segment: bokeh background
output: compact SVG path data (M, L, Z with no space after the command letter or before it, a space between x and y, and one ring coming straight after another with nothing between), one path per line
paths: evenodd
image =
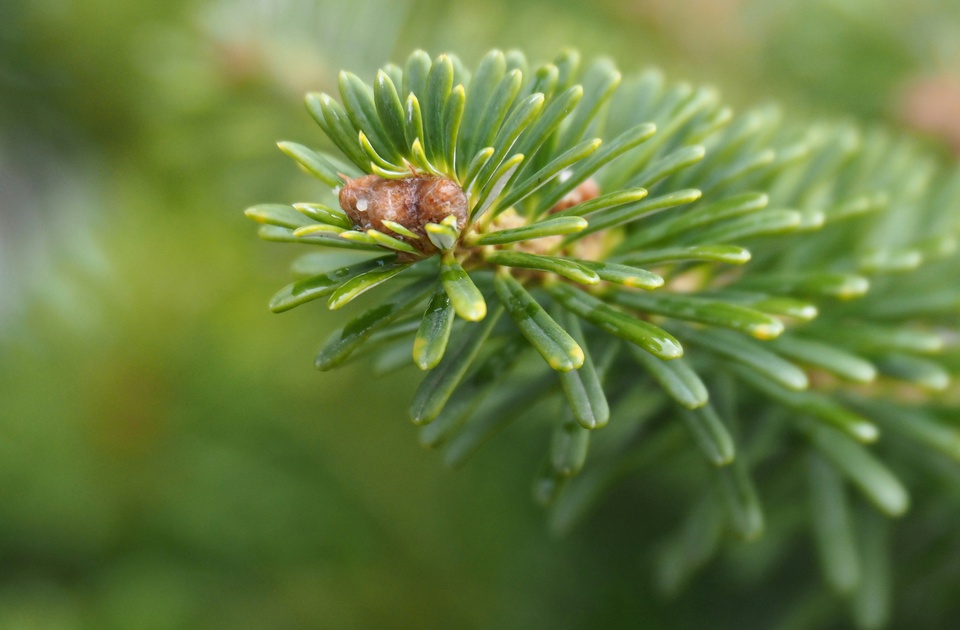
M673 77L717 85L735 107L777 100L801 118L839 116L917 130L945 155L960 151L960 4L954 0L594 0L170 0L3 0L0 4L0 629L334 628L592 628L815 627L830 604L812 595L799 603L768 587L758 602L752 586L727 583L709 572L681 599L663 600L650 582L651 539L671 524L661 513L637 513L632 496L656 506L656 485L643 480L613 497L584 529L561 541L550 537L529 492L546 434L542 427L517 425L460 472L445 470L435 455L421 448L403 414L416 375L411 370L378 380L363 361L324 375L312 370L313 353L338 319L317 303L280 316L268 313L266 300L289 279L290 247L260 242L241 210L256 203L305 199L318 188L273 146L276 139L322 142L300 101L307 90L334 90L341 67L369 78L381 63L402 60L413 48L455 52L471 65L490 47L522 48L533 61L550 59L564 46L614 57L626 72L656 64Z

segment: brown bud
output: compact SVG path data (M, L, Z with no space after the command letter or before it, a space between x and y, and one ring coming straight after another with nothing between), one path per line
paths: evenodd
M594 179L589 178L564 196L550 209L550 213L561 212L581 203L596 198L600 193L599 187Z
M367 175L350 181L339 191L340 206L359 229L374 229L405 240L424 253L434 253L436 249L427 237L424 227L427 223L439 223L451 214L456 217L458 229L463 230L468 220L468 203L466 195L457 183L445 177L420 175L399 179L385 179L375 175ZM396 234L383 225L383 221L396 222L418 235L418 240Z
M551 214L563 211L580 204L598 197L601 191L596 181L592 178L588 178L558 201L550 210ZM609 232L604 230L590 234L574 242L571 253L579 258L594 259L600 259L607 249ZM548 241L551 239L539 239L539 241Z

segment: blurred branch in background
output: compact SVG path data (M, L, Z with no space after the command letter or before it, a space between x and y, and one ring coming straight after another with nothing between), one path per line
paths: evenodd
M904 85L900 113L905 124L916 131L931 137L937 138L950 147L954 153L960 156L960 83L960 71L956 74L947 74L916 79Z
M30 321L28 315L40 306L50 318L49 324L63 326L79 335L95 334L107 315L89 291L112 281L111 270L101 243L102 206L98 198L99 174L94 160L82 167L68 163L69 159L49 145L16 135L6 136L0 131L0 238L0 338L16 337L19 343L36 343L44 331L35 327L15 327L17 322Z
M202 33L217 46L225 74L239 80L251 76L274 82L288 93L290 99L299 99L307 91L331 87L340 69L350 67L355 72L373 72L384 59L391 58L401 30L410 16L410 2L406 0L359 0L349 3L338 0L219 0L201 8L197 21Z

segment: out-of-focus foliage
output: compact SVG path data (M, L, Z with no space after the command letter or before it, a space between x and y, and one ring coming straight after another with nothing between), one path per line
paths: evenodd
M285 252L253 241L237 210L255 200L308 198L316 190L277 154L269 139L320 137L305 114L293 115L305 89L330 90L340 66L364 73L419 46L434 51L455 47L471 63L489 47L522 47L537 60L566 45L619 58L627 71L655 63L674 75L718 83L741 104L775 97L805 108L895 119L901 86L920 76L960 73L951 44L958 20L951 3L813 2L657 2L425 1L126 2L121 0L11 0L0 3L0 467L0 628L611 627L764 627L843 627L843 611L826 593L797 593L815 567L810 550L788 535L730 555L735 581L722 566L711 569L674 603L655 596L649 577L657 551L631 541L654 540L674 529L681 504L657 491L656 473L620 489L583 531L559 543L545 537L542 518L517 479L533 475L543 427L513 427L514 436L456 475L444 474L434 457L417 448L395 401L408 399L412 383L403 376L372 382L363 363L321 378L307 367L319 328L337 324L318 307L276 318L262 304L284 278ZM943 488L931 488L900 528L920 528L943 542L902 569L913 586L895 611L905 623L926 627L955 615L960 566L952 509L937 505L938 492L957 492L956 475L945 468ZM757 583L766 548L777 546L794 560L791 569Z

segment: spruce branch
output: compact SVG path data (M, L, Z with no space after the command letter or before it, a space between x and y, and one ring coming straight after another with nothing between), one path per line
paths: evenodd
M294 267L307 276L283 288L269 303L276 313L325 297L331 309L345 307L361 294L374 291L381 301L332 335L316 359L320 370L332 369L362 351L402 352L426 374L409 409L425 445L444 449L446 462L458 466L484 442L540 401L565 400L534 490L558 530L570 530L613 483L641 468L690 450L704 463L689 519L661 557L661 584L672 591L716 554L724 531L751 541L763 532L767 511L797 497L769 501L751 473L762 464L785 467L810 477L815 536L828 583L862 618L873 579L852 530L863 528L865 545L883 546L887 526L853 508L848 485L887 516L900 516L909 508L909 490L896 471L901 437L960 461L956 406L943 396L958 365L960 173L938 163L910 139L846 124L801 125L766 107L733 116L714 89L667 83L655 70L624 79L608 59L582 65L576 52L563 52L553 63L530 69L520 53L489 52L471 74L454 55L431 57L418 50L400 67L379 72L371 86L349 73L340 74L339 99L326 94L308 94L306 106L339 154L282 141L278 146L327 189L310 203L255 206L247 211L267 240L335 248L342 253L325 259L301 258Z

